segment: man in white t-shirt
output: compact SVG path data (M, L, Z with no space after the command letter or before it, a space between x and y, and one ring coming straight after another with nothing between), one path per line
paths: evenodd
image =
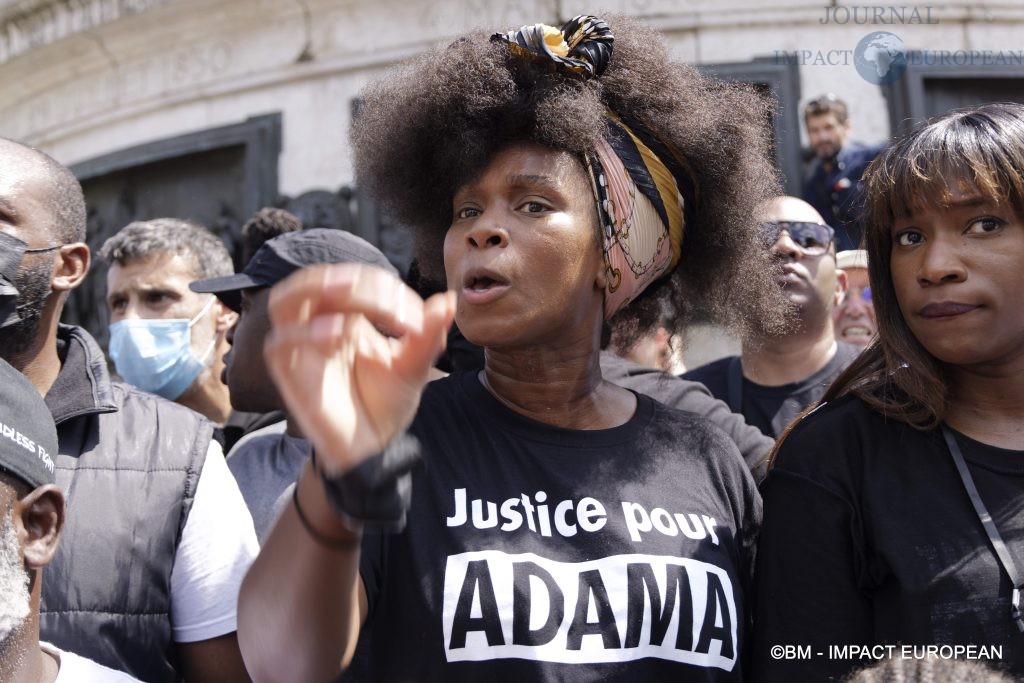
M44 399L58 430L58 444L49 463L68 500L63 540L46 573L38 625L46 641L150 682L229 683L249 681L236 639L236 601L241 580L258 549L250 515L213 435L213 424L192 410L110 378L104 353L83 328L58 324L65 300L87 275L92 253L85 242L86 210L80 186L69 170L39 151L0 137L0 356L25 376Z
M29 683L128 683L137 679L39 641L39 610L43 569L54 556L59 542L65 514L64 495L54 483L52 454L57 453L57 434L47 407L28 380L8 364L0 359L0 473L0 681L21 681Z

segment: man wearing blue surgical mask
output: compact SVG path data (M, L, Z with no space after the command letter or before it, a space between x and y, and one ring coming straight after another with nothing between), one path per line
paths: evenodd
M229 348L226 339L227 332L237 319L237 314L224 306L213 296L195 294L187 286L194 279L231 275L234 271L229 253L221 241L202 226L185 220L162 218L131 223L105 242L100 255L110 265L107 275L107 303L110 320L110 337L108 352L118 373L129 383L195 410L221 426L230 418L231 408L228 388L221 380L223 357Z

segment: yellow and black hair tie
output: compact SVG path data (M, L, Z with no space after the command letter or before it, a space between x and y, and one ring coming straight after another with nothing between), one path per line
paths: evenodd
M490 40L505 42L522 53L548 59L572 73L584 78L600 76L606 69L611 56L614 37L608 24L595 16L579 15L564 24L561 29L543 24L537 24L504 33L494 33Z

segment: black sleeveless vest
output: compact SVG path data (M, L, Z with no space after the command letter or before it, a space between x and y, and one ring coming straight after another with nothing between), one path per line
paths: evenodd
M57 424L60 452L55 460L57 481L67 499L67 514L58 553L44 571L40 622L42 639L105 665L127 672L144 681L178 681L182 678L175 669L170 617L170 577L175 555L191 505L213 431L212 424L193 411L127 385L111 381L102 352L91 337L81 328L60 326L58 348L63 362L59 377L45 398Z

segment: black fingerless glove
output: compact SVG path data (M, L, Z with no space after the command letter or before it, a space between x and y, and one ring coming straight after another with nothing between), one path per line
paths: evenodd
M408 434L402 434L390 442L381 453L368 459L352 470L336 478L328 478L317 466L314 453L313 467L320 474L328 500L335 512L345 520L393 533L402 531L406 523L406 514L410 503L412 487L411 471L421 459L421 447L417 438Z

